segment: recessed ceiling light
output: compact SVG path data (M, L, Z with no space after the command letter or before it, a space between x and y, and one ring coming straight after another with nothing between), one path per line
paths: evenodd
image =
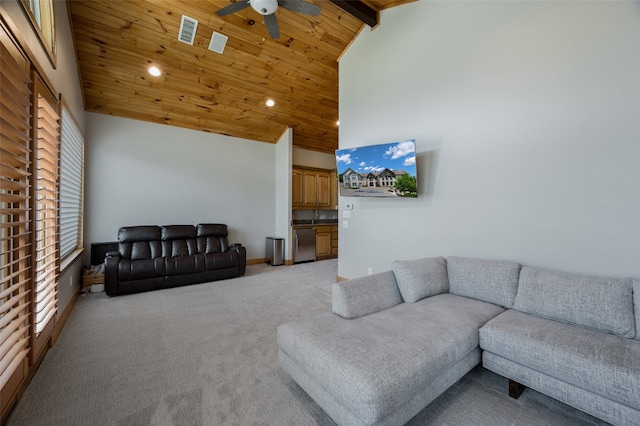
M340 120L336 121L336 126L340 126L340 121L338 121Z
M268 99L265 103L267 107L273 107L275 105L275 101L272 99Z
M152 66L148 68L149 75L150 74L156 77L161 75L161 72L159 68L155 66Z

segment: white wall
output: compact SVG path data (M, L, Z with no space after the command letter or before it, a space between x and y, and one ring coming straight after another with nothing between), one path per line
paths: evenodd
M298 148L293 148L293 165L311 167L326 169L336 169L336 164L335 155Z
M87 219L85 236L87 243L116 240L120 226L213 223L225 223L229 226L230 242L241 242L247 249L247 259L265 258L265 238L273 234L275 229L275 153L276 145L151 123L92 113L87 113L86 158L86 199Z
M386 199L340 198L341 210L347 201L354 204L348 229L340 229L339 276L349 278L389 269L391 260L443 255L512 260L529 265L585 274L640 277L640 53L640 2L439 2L421 1L383 11L379 29L362 32L340 61L340 148L412 138L417 139L419 199Z
M288 128L276 144L276 160L275 164L276 186L275 209L275 230L274 234L264 236L272 236L285 239L284 250L284 260L291 260L291 239L289 236L291 220L291 207L292 181L291 177L293 130Z

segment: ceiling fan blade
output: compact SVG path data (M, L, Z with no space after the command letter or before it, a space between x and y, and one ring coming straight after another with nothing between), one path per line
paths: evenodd
M218 16L226 16L244 9L250 6L249 0L239 0L224 7L220 9L215 12Z
M305 14L313 16L317 16L321 13L321 8L314 4L305 1L299 0L280 0L279 5L286 9L296 12Z
M272 39L278 39L280 36L280 32L278 24L274 13L271 14L262 16L264 17L265 24Z

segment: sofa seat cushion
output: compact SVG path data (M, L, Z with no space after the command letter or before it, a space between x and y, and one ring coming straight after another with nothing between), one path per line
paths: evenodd
M238 266L237 253L231 251L220 253L209 253L202 255L204 258L204 269L207 271L230 268Z
M372 424L392 413L447 369L466 356L478 346L478 329L482 324L504 311L500 306L449 294L442 294L411 304L403 303L370 315L350 320L346 320L332 313L325 313L281 325L278 329L278 346L306 373L363 421Z
M205 260L203 254L174 257L167 257L163 258L165 265L165 272L166 276L183 275L188 274L201 273L205 271Z
M480 330L480 345L482 349L565 382L640 410L640 341L621 337L530 315L514 310L509 310L488 322Z
M135 260L128 260L122 259L118 264L118 281L127 281L138 280L161 277L165 276L165 267L163 258L158 257L153 259Z

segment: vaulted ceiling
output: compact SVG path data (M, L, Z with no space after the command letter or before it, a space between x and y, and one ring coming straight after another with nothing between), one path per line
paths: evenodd
M321 8L320 16L315 17L293 12L280 6L275 13L280 29L280 37L274 40L270 38L261 15L250 7L221 18L214 12L230 4L232 0L73 0L68 2L82 84L85 108L90 111L271 143L277 142L287 127L293 128L293 146L332 154L338 146L338 59L365 24L329 0L308 0ZM179 41L178 34L183 14L199 21L193 46ZM214 31L229 37L222 54L211 51L208 47ZM365 4L376 11L415 0L367 0ZM147 67L156 65L163 74L158 77L149 76ZM266 99L273 99L276 105L270 108L265 104Z

